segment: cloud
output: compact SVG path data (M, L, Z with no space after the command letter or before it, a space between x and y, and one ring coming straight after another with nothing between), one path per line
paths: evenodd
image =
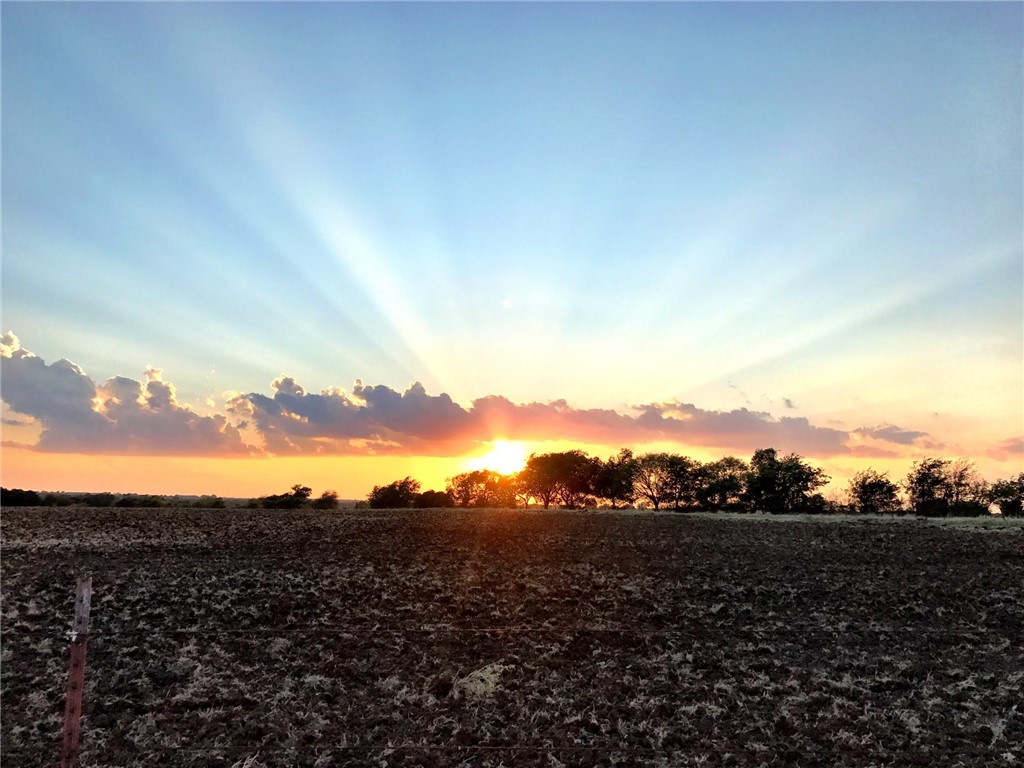
M797 407L791 399L787 398L783 398L784 406L788 409L796 409Z
M79 366L63 358L49 365L23 348L14 334L8 332L2 339L0 351L4 360L0 369L0 389L3 399L13 411L36 420L44 426L35 448L40 451L148 455L246 455L252 451L242 441L239 431L223 415L201 416L177 402L173 384L163 381L159 369L147 369L146 384L118 375L98 387Z
M169 455L243 455L266 452L285 455L387 454L453 456L463 454L490 440L571 441L587 444L640 446L659 442L745 454L766 446L813 457L895 455L893 446L922 446L926 433L886 424L850 430L837 426L819 426L802 417L779 416L757 409L705 410L692 403L673 401L638 404L622 410L577 408L564 400L517 403L497 393L481 397L464 407L443 393L432 396L419 381L402 391L356 380L350 394L335 386L311 393L291 376L281 375L270 384L270 393L223 391L224 412L201 416L178 402L176 390L159 368L147 367L143 381L116 375L99 386L75 364L63 359L49 365L25 349L10 332L1 338L3 399L15 413L35 419L44 428L36 448L43 451ZM1016 450L1009 442L998 450Z
M607 409L576 409L564 400L517 404L498 394L476 399L467 410L445 395L429 395L418 381L402 392L383 385L368 386L357 380L350 396L337 388L310 394L287 376L273 382L273 398L258 393L236 394L228 400L231 413L250 421L264 439L267 450L276 453L429 453L455 456L480 442L494 439L547 440L572 440L588 443L640 444L670 440L690 445L746 450L772 445L784 450L828 456L847 452L848 432L815 426L803 418L774 418L769 413L747 410L707 411L687 403L654 403L634 407L631 414Z
M913 445L917 440L929 436L926 432L906 430L894 425L883 425L872 428L864 427L853 430L856 434L878 440L901 445Z
M862 445L853 446L849 448L849 455L861 458L899 458L901 454L892 450L876 446Z
M985 453L989 457L1001 461L1005 461L1017 457L1024 457L1024 436L1018 436L1005 439Z
M0 336L0 357L6 358L10 358L14 353L20 349L20 342L17 336L12 332L9 331Z

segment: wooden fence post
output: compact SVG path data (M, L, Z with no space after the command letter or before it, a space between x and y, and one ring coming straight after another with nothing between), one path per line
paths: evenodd
M89 617L91 601L91 577L79 577L77 581L74 619L70 636L70 661L63 734L63 745L60 764L61 768L78 768L79 745L84 683L86 648L89 629Z

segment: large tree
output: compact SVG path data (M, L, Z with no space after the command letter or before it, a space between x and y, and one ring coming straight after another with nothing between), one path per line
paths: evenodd
M461 473L447 479L446 492L451 498L456 506L467 508L477 506L477 501L484 487L484 478L482 469L470 472Z
M641 456L635 461L634 490L636 496L649 502L655 509L659 509L662 504L671 502L674 496L674 484L672 455L668 453L649 453Z
M563 507L572 508L580 506L593 491L593 482L599 466L599 460L588 456L581 449L572 451L541 454L532 454L518 476L521 493L525 492L540 502L546 510L552 502L559 501Z
M407 508L412 507L420 487L420 483L409 477L395 481L385 486L375 486L368 497L369 504L372 509L378 509Z
M296 509L306 505L312 493L311 488L297 484L292 486L290 492L288 493L263 497L258 501L259 506L270 509Z
M898 496L898 486L890 480L887 475L869 468L856 474L849 482L848 491L851 504L855 511L862 514L895 514L903 509Z
M585 506L589 498L592 504L593 487L594 480L600 465L600 460L589 456L581 450L572 450L555 454L559 477L558 490L559 501L564 508L574 509Z
M450 508L454 506L454 502L450 494L446 491L427 490L421 493L416 494L413 502L413 506L418 509Z
M975 516L987 514L989 502L989 488L987 483L979 474L973 461L966 459L959 459L949 463L945 470L950 494L949 501L949 514L957 516Z
M518 474L519 481L524 492L542 504L544 509L548 509L551 503L555 501L558 493L559 477L559 466L554 454L531 454L528 458L523 469Z
M338 493L332 490L325 490L320 496L312 502L312 509L325 510L336 509L338 506Z
M986 514L992 496L987 485L977 472L973 462L965 459L951 460L932 458L925 458L913 465L904 482L904 488L908 495L910 507L916 514L929 517L958 516L976 516Z
M1004 517L1017 517L1024 516L1024 471L1015 477L1008 479L1001 479L994 482L989 489L989 498L991 502L996 504Z
M698 468L696 494L698 505L705 509L727 509L739 507L745 486L746 473L750 470L745 461L733 456L726 456L719 460L702 465Z
M950 461L936 458L923 458L919 462L915 462L904 481L904 489L907 493L909 507L915 514L932 517L944 517L948 512L952 491L946 469Z
M610 457L607 461L600 463L596 471L593 483L594 494L599 498L607 500L614 510L620 501L624 507L632 504L635 498L634 485L634 479L636 468L636 461L630 449L622 449L617 456Z
M780 458L774 448L756 450L751 460L746 480L745 503L750 512L760 510L774 514L815 511L818 507L813 503L821 497L811 493L828 482L828 476L821 470L807 464L795 453Z
M669 483L667 489L668 499L677 510L696 505L699 479L700 464L691 458L676 454L668 454L668 465Z
M462 473L448 479L446 491L457 506L483 508L513 508L517 506L515 477L484 469Z

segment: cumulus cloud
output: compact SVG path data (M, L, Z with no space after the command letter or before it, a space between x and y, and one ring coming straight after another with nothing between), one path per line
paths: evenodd
M356 380L350 394L334 386L311 393L291 376L281 375L270 384L270 393L223 391L224 413L201 416L179 402L174 387L155 366L146 369L143 382L118 375L98 385L73 363L62 359L50 365L21 347L17 337L8 332L0 340L3 357L3 399L15 413L34 418L43 428L37 450L178 455L237 455L255 452L298 455L391 454L418 455L460 455L486 441L501 438L533 441L562 440L593 444L638 446L653 443L669 443L744 453L766 446L821 458L838 455L891 456L894 448L920 444L927 434L886 424L849 431L838 426L819 426L802 417L782 416L748 408L718 411L679 401L639 404L623 410L578 408L563 400L517 403L497 393L476 399L466 408L443 393L432 395L418 381L402 391Z
M280 376L272 382L272 387L275 391L286 395L301 396L305 394L305 390L299 385L295 381L292 377Z
M929 435L925 432L903 429L894 425L885 424L874 428L864 427L854 430L856 434L878 440L901 445L912 445L918 440Z
M402 392L383 385L369 386L357 380L350 396L337 388L310 394L288 377L281 377L273 382L273 398L258 393L238 394L228 400L230 412L251 421L273 453L346 453L350 452L459 454L475 443L496 438L531 440L574 440L586 443L637 444L670 441L702 446L746 450L772 445L784 450L826 456L847 452L847 432L813 425L806 418L774 418L768 413L748 410L708 411L688 403L652 403L633 407L630 414L608 409L577 409L564 400L518 404L498 394L476 399L467 410L445 394L430 395L418 381Z
M237 455L250 453L237 430L223 415L201 416L177 402L173 385L163 381L158 369L147 369L145 388L141 382L118 376L99 386L78 366L64 358L49 364L21 347L13 333L4 334L1 350L3 361L0 371L0 394L11 410L42 423L43 431L35 448L40 451L156 455Z

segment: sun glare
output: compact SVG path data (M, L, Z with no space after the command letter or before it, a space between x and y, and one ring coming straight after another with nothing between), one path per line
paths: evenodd
M526 446L522 443L512 441L496 440L491 443L491 450L484 455L471 459L468 463L468 467L473 470L484 469L492 470L502 474L512 474L517 472L525 466L527 455Z

